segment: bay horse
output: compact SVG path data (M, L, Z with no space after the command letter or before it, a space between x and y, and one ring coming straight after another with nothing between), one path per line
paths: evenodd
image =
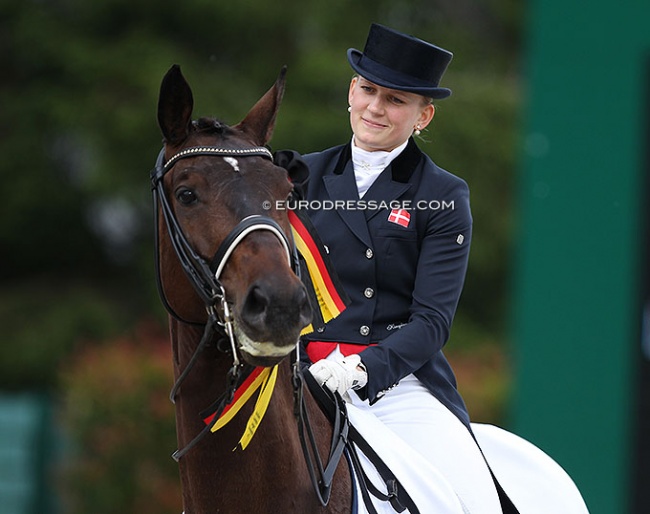
M295 349L301 330L311 322L311 311L305 288L292 265L294 252L286 210L276 208L293 190L286 169L275 165L266 145L271 138L285 86L285 69L239 124L229 126L211 117L192 121L193 92L176 64L167 72L161 84L157 119L165 142L152 176L157 220L157 265L160 294L169 314L175 384L172 395L175 402L179 468L185 514L351 513L352 485L349 469L343 458L335 468L329 501L322 503L315 492L300 441L294 413L294 375L288 355ZM246 365L267 367L279 364L276 386L266 413L247 449L234 449L253 409L251 402L218 432L199 437L207 429L200 413L228 391L235 371ZM328 455L334 429L308 392L304 393L304 408L311 421L314 439L320 454Z

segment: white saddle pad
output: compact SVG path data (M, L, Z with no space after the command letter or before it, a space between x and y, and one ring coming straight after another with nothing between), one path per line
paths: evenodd
M364 411L348 403L348 415L351 422L392 471L418 507L421 514L437 513L454 514L467 514L454 491L440 472L375 418ZM383 492L387 492L383 481L370 462L359 451L359 457L369 478L377 488ZM371 495L378 514L392 514L396 512L389 503L378 500ZM359 514L369 514L359 492L358 496Z
M472 423L472 429L487 460L495 476L521 514L546 514L551 513L574 514L588 514L588 509L575 483L560 465L536 446L515 434L491 425Z

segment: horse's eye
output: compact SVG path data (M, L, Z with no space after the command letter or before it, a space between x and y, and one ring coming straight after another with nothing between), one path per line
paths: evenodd
M176 191L175 195L177 199L181 204L185 205L189 205L193 204L197 202L197 197L194 191L185 187L181 187Z

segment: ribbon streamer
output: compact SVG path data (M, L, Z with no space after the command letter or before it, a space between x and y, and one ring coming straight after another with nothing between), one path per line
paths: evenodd
M246 448L250 442L260 424L267 409L275 386L278 366L277 365L272 368L256 367L237 390L233 402L226 407L216 424L211 428L211 432L215 432L227 424L235 416L258 389L260 390L253 412L249 418L244 433L239 442L242 449ZM204 419L204 423L208 424L214 419L214 413Z

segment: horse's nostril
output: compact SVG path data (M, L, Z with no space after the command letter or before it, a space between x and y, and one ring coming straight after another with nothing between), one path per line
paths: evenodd
M269 298L260 286L252 286L247 295L242 311L243 315L250 321L253 319L263 317L269 304ZM261 318L257 321L262 321Z
M295 344L296 332L312 322L312 313L309 298L305 289L301 283L284 284L283 290L272 286L263 281L259 281L250 287L243 301L240 313L240 319L249 337L257 341L280 341L285 344L285 339Z

